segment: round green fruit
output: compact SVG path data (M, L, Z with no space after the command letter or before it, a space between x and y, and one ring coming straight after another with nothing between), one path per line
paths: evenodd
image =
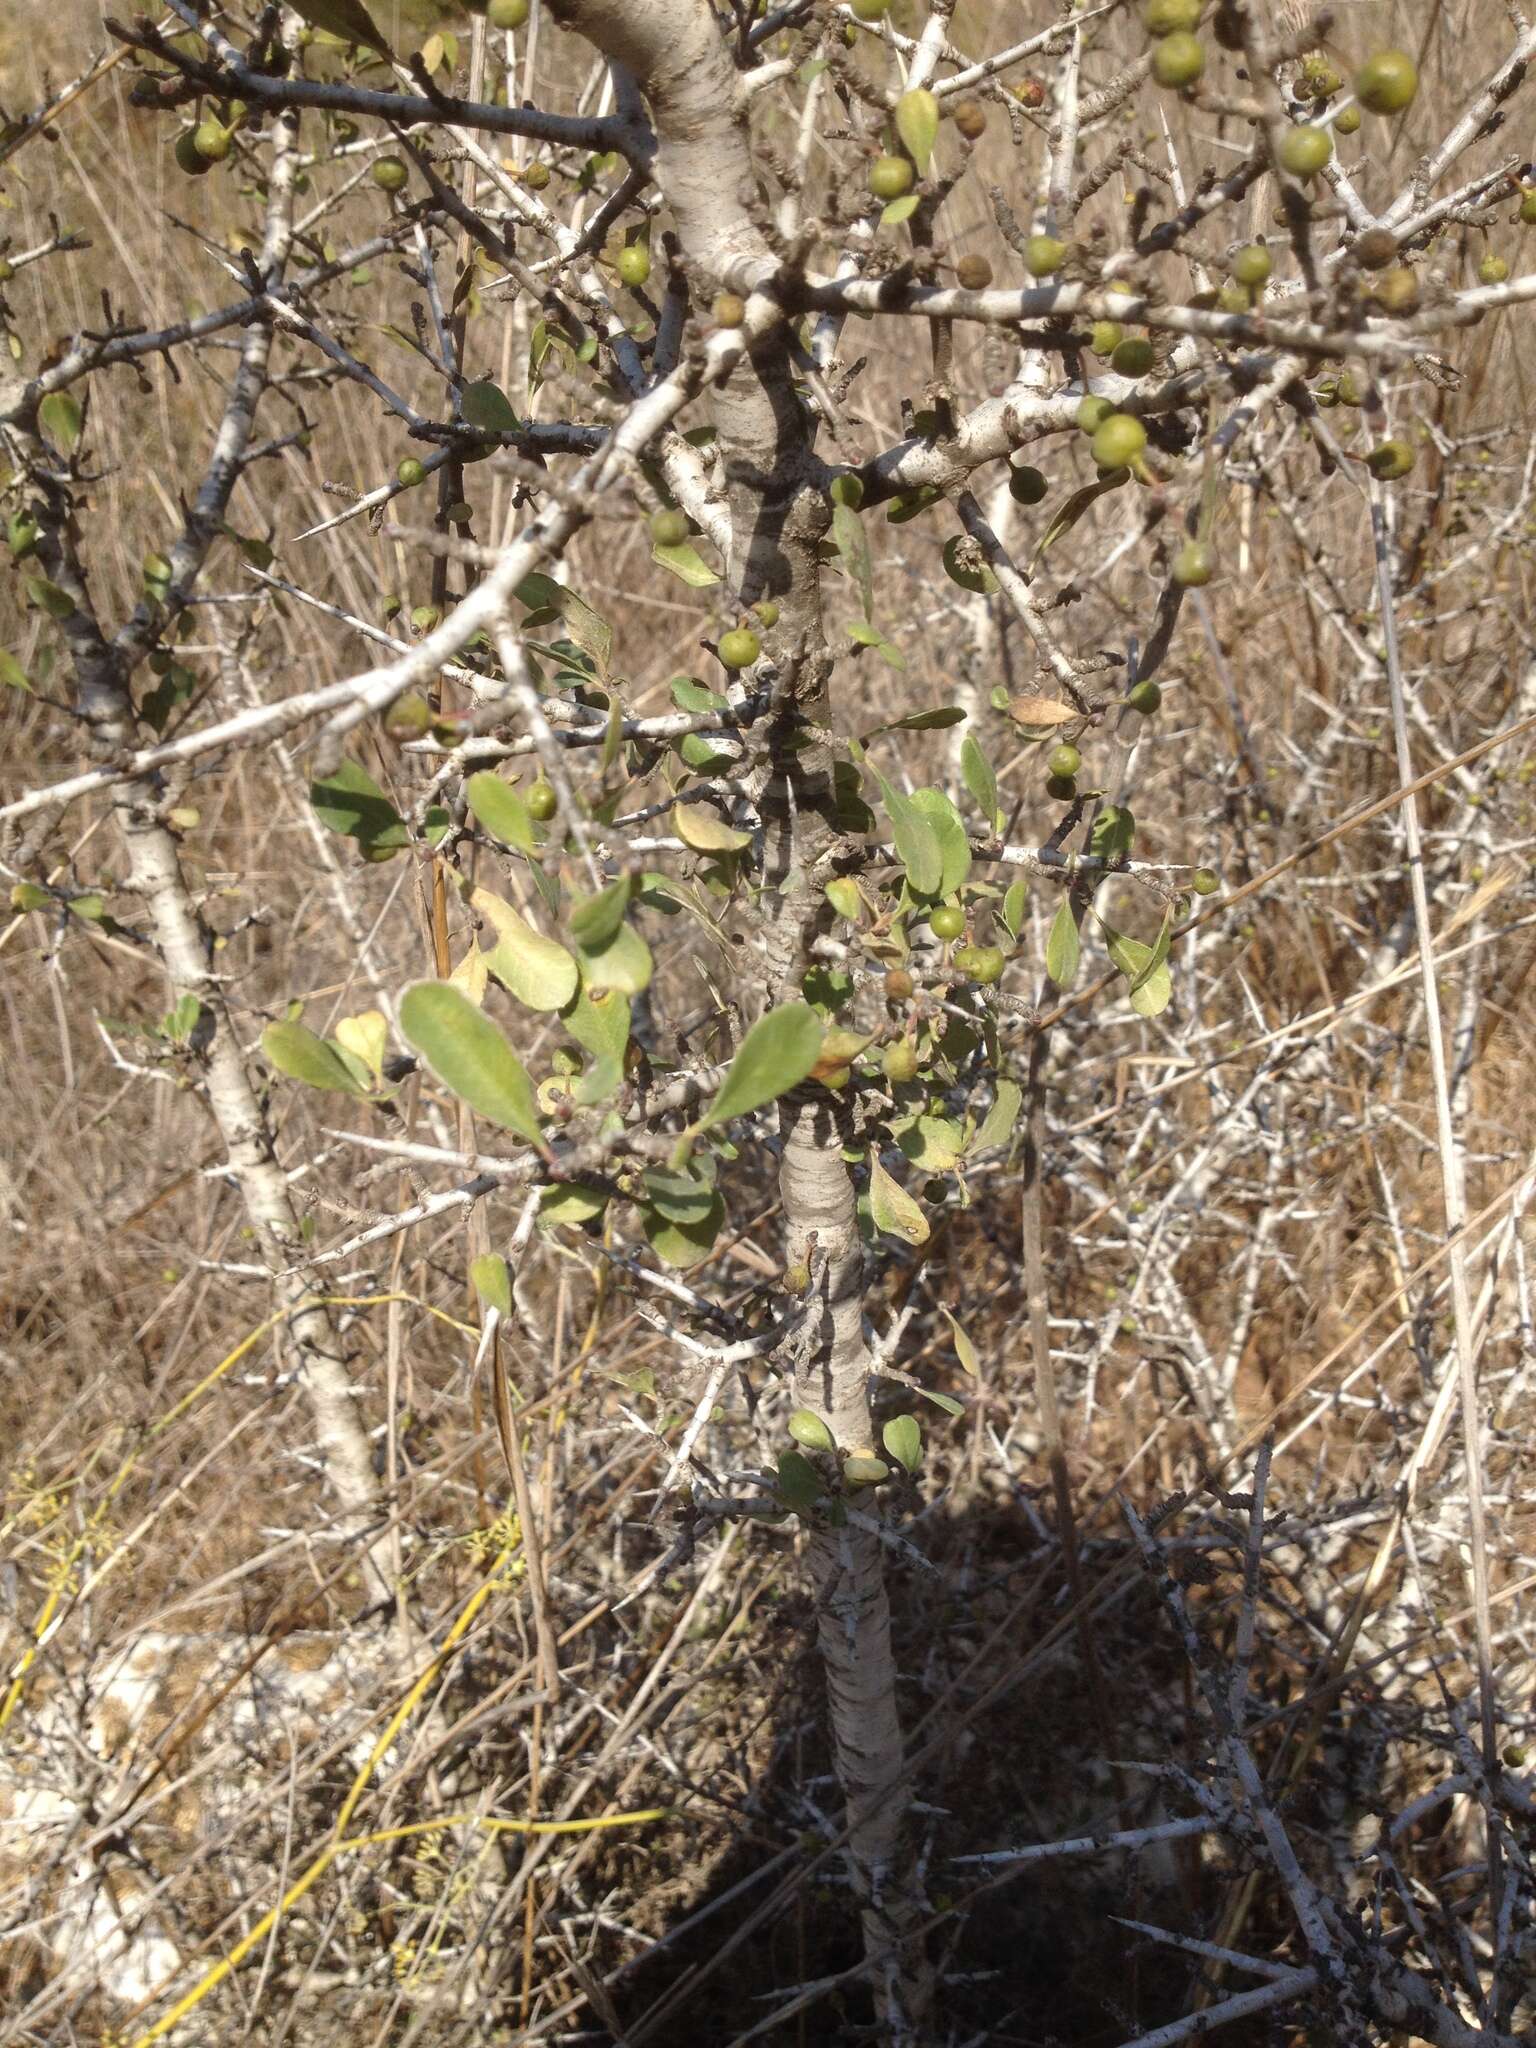
M1075 417L1077 426L1084 433L1092 435L1109 419L1114 415L1114 406L1110 400L1094 394L1087 394L1080 400Z
M715 325L723 329L733 329L741 327L745 321L746 311L745 303L738 294L731 292L721 292L713 302L712 315Z
M1387 48L1369 57L1357 72L1353 81L1355 96L1363 107L1379 115L1392 115L1404 111L1414 100L1418 87L1418 75L1414 61L1405 51Z
M760 599L751 608L764 629L771 629L778 621L780 614L780 608L777 602L771 599Z
M1174 557L1171 567L1172 578L1181 588L1202 587L1210 582L1215 570L1215 554L1209 544L1201 541L1190 541L1180 548Z
M230 131L214 118L203 120L194 131L193 142L198 154L210 163L222 161L229 155L233 139Z
M1241 315L1250 311L1253 303L1253 295L1249 287L1233 279L1223 284L1216 296L1216 308L1225 313Z
M1506 260L1495 254L1489 253L1482 258L1478 268L1478 277L1481 284L1488 286L1500 284L1506 281L1510 274L1510 266Z
M1263 286L1271 276L1273 265L1269 250L1262 243L1252 243L1238 250L1232 262L1232 275L1237 282L1248 287Z
M1393 438L1384 442L1371 451L1365 460L1373 476L1382 481L1395 481L1407 475L1413 469L1415 458L1411 445L1399 438Z
M888 10L890 0L851 0L851 10L856 19L867 22L881 20Z
M1046 788L1048 796L1057 801L1068 802L1075 800L1077 793L1076 778L1051 776L1047 779Z
M1067 244L1055 237L1044 233L1030 236L1025 246L1025 265L1031 276L1038 279L1051 275L1061 267L1067 255Z
M1419 302L1419 291L1416 273L1407 265L1398 265L1383 272L1372 286L1370 296L1383 311L1394 314L1410 313L1417 309Z
M883 987L887 1000L893 1003L909 1001L915 992L915 984L912 975L904 969L897 968L888 971L884 978Z
M1157 42L1152 52L1151 65L1153 76L1160 85L1171 90L1184 90L1196 84L1204 74L1206 58L1204 45L1196 35L1181 31L1167 35Z
M430 728L433 721L431 709L426 699L419 692L409 691L396 700L385 713L384 728L389 737L402 741L422 737Z
M1094 461L1103 469L1112 470L1131 466L1140 459L1147 445L1147 432L1139 419L1125 413L1112 413L1095 431L1090 445Z
M1109 359L1124 338L1124 330L1120 323L1106 319L1094 322L1090 328L1089 345L1094 353L1104 359Z
M1333 127L1335 135L1350 136L1356 134L1361 126L1361 115L1358 105L1350 105L1340 109L1334 120Z
M409 456L401 460L397 468L397 479L404 488L415 488L424 482L427 474L424 466L419 459Z
M1162 701L1161 687L1154 681L1144 680L1136 684L1128 694L1125 701L1129 707L1142 715L1151 715L1159 709Z
M1195 893L1203 897L1207 897L1218 892L1220 887L1219 877L1210 869L1202 868L1195 871L1191 885Z
M408 168L402 160L393 156L386 156L375 160L370 174L376 186L387 193L394 194L403 189L408 181Z
M1022 505L1031 506L1041 502L1048 493L1048 481L1040 471L1028 465L1021 465L1010 470L1009 481L1009 492L1014 501Z
M686 515L679 508L663 507L650 516L649 530L652 541L659 547L678 547L687 541L690 529Z
M528 811L534 820L541 823L547 823L554 817L558 804L556 793L552 785L541 776L530 786L526 800Z
M521 175L523 184L530 190L539 191L547 188L551 180L551 172L549 166L541 161L532 161L524 167Z
M1143 25L1150 36L1165 37L1173 34L1192 31L1198 27L1202 11L1202 0L1145 0L1142 10Z
M886 1078L892 1082L901 1085L909 1084L916 1079L920 1068L920 1062L915 1046L903 1039L887 1047L882 1056L882 1070Z
M626 245L620 252L617 261L618 274L623 283L632 289L637 289L646 283L651 273L651 256L645 244L637 242Z
M908 158L882 154L870 166L868 181L870 192L879 200L888 202L903 196L911 190L915 180L915 168Z
M1525 225L1536 225L1536 190L1527 190L1522 194L1518 217L1520 222Z
M962 936L965 928L965 913L960 907L951 905L940 905L931 912L929 918L930 929L937 938L946 941L952 941Z
M1116 373L1128 379L1138 379L1148 374L1155 365L1156 353L1153 343L1145 337L1132 336L1122 340L1111 354L1111 367Z
M968 254L960 258L956 265L956 281L962 289L974 291L986 290L993 282L993 271L989 259L979 254Z
M969 945L958 948L953 955L952 965L970 980L982 985L994 985L1002 976L1005 965L1005 957L1001 949L994 946Z
M528 20L530 9L529 0L490 0L486 10L486 17L490 26L499 30L514 31L521 28Z
M1075 778L1083 764L1080 750L1071 742L1063 742L1053 748L1047 760L1048 773L1051 777L1065 779Z
M431 632L440 622L442 613L435 605L427 604L412 608L410 615L410 623L414 630L424 633Z
M736 670L748 667L757 661L761 652L761 644L757 634L747 627L738 627L728 631L721 636L718 649L720 661L728 668Z
M203 176L212 168L211 161L203 156L196 146L195 131L189 129L183 131L177 136L173 149L173 155L178 167L188 176Z
M1332 155L1332 142L1327 130L1312 124L1300 124L1289 128L1281 140L1279 154L1282 167L1293 176L1302 179L1313 177L1325 167Z

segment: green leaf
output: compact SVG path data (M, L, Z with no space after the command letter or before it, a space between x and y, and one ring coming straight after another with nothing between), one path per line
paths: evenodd
M492 379L484 379L465 384L461 393L461 416L466 424L486 431L515 433L520 429L520 423L506 396Z
M902 1153L923 1172L936 1175L951 1171L959 1164L964 1148L962 1128L951 1119L928 1115L919 1115L892 1129Z
M496 773L481 771L471 776L465 784L466 803L476 822L503 844L527 852L534 851L537 843L532 816L523 798Z
M968 839L962 819L951 800L941 791L931 788L915 790L907 801L925 820L935 835L940 849L941 871L936 893L948 897L961 888L968 874L971 861Z
M961 768L966 787L985 818L989 832L998 830L998 798L995 772L971 733L963 741L961 751Z
M631 1006L627 994L610 989L592 993L583 985L574 1002L561 1013L566 1030L576 1043L599 1060L622 1060L628 1044L631 1021Z
M474 1259L470 1266L470 1281L477 1296L486 1309L495 1308L503 1319L510 1318L512 1311L512 1291L510 1270L504 1257L489 1252Z
M835 1440L828 1424L812 1410L801 1408L791 1414L787 1427L792 1439L804 1448L825 1453L833 1453L836 1448Z
M1167 946L1163 933L1155 946L1149 946L1120 932L1100 918L1111 959L1130 985L1130 1004L1136 1014L1149 1018L1157 1016L1168 1006L1172 992L1171 975L1165 963Z
M923 1397L950 1416L963 1416L965 1412L964 1404L953 1397L927 1388L920 1388Z
M865 735L866 741L881 732L938 730L950 728L964 721L968 714L960 706L945 706L912 713L887 722Z
M1000 587L991 569L984 562L976 567L965 558L975 553L975 547L967 535L953 535L945 542L942 554L943 565L948 578L960 587L977 594L994 595Z
M652 544L652 560L667 569L691 588L702 589L718 583L721 577L709 566L689 541L671 545Z
M857 885L850 876L835 877L825 885L824 894L838 914L852 922L859 923L863 907L863 900Z
M520 1001L533 1010L547 1012L562 1010L576 994L581 978L575 957L556 941L539 933L511 906L488 890L476 889L470 897L472 908L497 931L497 944L487 952L486 964L490 972Z
M194 994L184 993L167 1015L164 1024L165 1035L174 1043L183 1044L189 1042L203 1013L203 1006Z
M910 218L916 211L921 201L921 195L915 192L903 195L893 200L885 206L880 216L880 224L885 227L898 225Z
M918 803L898 793L871 763L892 828L895 850L906 871L909 883L916 894L930 896L939 894L945 866L944 846L935 827Z
M803 1512L813 1506L824 1494L824 1485L817 1471L801 1453L795 1450L786 1450L779 1455L777 1463L777 1481L779 1497L787 1507L796 1512Z
M690 1169L652 1168L643 1174L646 1203L670 1221L682 1224L696 1224L709 1215L717 1193L711 1181Z
M530 1078L498 1027L454 986L443 982L419 982L407 990L401 1002L399 1016L402 1033L447 1089L480 1115L543 1148L543 1139Z
M905 91L896 101L895 123L898 134L920 175L926 175L939 129L940 115L939 104L933 93L920 87Z
M1021 929L1027 901L1028 885L1025 879L1019 878L1009 885L1005 893L1000 913L1000 920L1011 938L1017 940Z
M860 645L872 648L887 665L896 671L904 671L907 665L905 655L872 624L863 620L848 622L846 629L850 637Z
M50 440L57 446L67 451L72 450L78 441L82 424L82 411L79 403L72 393L61 390L49 394L41 402L38 409L39 420Z
M922 1462L922 1444L920 1428L915 1418L908 1413L891 1418L884 1426L882 1432L882 1441L887 1452L910 1474L915 1474Z
M310 800L322 823L335 832L355 839L364 850L405 847L409 837L405 823L373 778L356 762L345 758L331 776L310 784Z
M26 590L34 605L56 620L62 620L70 616L75 608L73 599L57 585L44 577L26 577L24 581Z
M590 951L599 951L612 942L622 924L634 887L633 877L624 875L572 909L568 919L568 931L578 945Z
M739 851L751 844L751 834L728 826L713 808L705 805L678 803L673 805L672 818L674 828L687 846L696 851L722 853Z
M940 1307L950 1325L957 1357L964 1371L974 1378L978 1371L978 1358L972 1341L950 1310L941 1303Z
M1107 860L1129 857L1133 844L1136 826L1134 816L1129 807L1105 804L1095 819L1089 838L1089 853Z
M577 647L591 657L602 675L607 675L612 647L612 627L576 591L541 572L531 572L517 587L515 594L521 602L536 610L553 610L561 617Z
M702 1130L756 1110L807 1078L819 1055L823 1038L822 1023L808 1004L791 1003L772 1010L760 1018L744 1038L716 1095L698 1121Z
M883 1167L875 1153L871 1151L869 1196L872 1219L877 1230L899 1238L912 1247L925 1242L930 1234L930 1227L922 1207Z
M1109 491L1120 488L1129 480L1130 470L1118 470L1075 492L1052 520L1042 535L1031 564L1031 572L1053 545L1075 525L1095 500Z
M1060 989L1069 987L1076 974L1080 956L1081 943L1079 931L1069 899L1064 897L1053 921L1047 943L1046 970L1049 977Z
M997 1081L994 1101L967 1150L971 1152L983 1151L1006 1144L1011 1137L1017 1123L1022 1103L1022 1092L1017 1083L1006 1077Z
M12 654L4 650L0 650L0 684L28 693L32 692L31 682L21 665Z
M371 1010L338 1020L334 1036L342 1051L358 1060L376 1083L381 1079L383 1062L388 1046L388 1020L380 1010Z
M725 1219L725 1203L717 1193L701 1217L686 1223L675 1222L654 1208L641 1208L642 1226L651 1248L664 1263L674 1268L684 1270L699 1263L710 1255Z
M601 1215L609 1199L605 1193L573 1182L553 1185L542 1189L539 1200L539 1221L546 1225L580 1226Z
M589 949L578 944L577 954L584 986L592 993L613 989L625 996L639 996L649 985L655 967L649 946L631 926L621 923L612 940L603 948Z
M854 508L842 503L834 503L832 514L832 538L849 576L859 590L866 621L872 617L872 562L868 543L861 520Z
M338 1050L296 1020L286 1019L268 1025L262 1034L261 1045L266 1058L279 1072L310 1087L360 1097L367 1093Z

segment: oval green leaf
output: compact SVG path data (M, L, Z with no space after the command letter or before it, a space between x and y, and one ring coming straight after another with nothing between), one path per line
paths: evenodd
M701 1130L755 1110L807 1078L821 1051L823 1027L813 1008L803 1003L791 1003L770 1011L751 1028L737 1052L717 1094L700 1119Z
M296 1020L284 1019L268 1025L262 1033L262 1050L272 1066L285 1075L313 1088L363 1097L367 1092L338 1050Z
M543 1139L530 1078L498 1027L456 988L445 982L420 982L407 989L400 1006L400 1027L409 1044L419 1053L443 1085L478 1114L542 1147Z

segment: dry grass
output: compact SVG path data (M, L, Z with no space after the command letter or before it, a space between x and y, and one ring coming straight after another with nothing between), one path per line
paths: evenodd
M513 1362L524 1400L564 1681L559 1706L537 1707L531 1620L518 1579L484 1610L433 1709L396 1741L365 1809L371 1830L480 1805L577 1817L671 1809L665 1822L530 1846L467 1829L358 1852L330 1871L179 2039L462 2041L475 1944L489 1928L502 1960L490 2039L731 2042L793 1987L857 1959L834 1863L815 1849L836 1827L792 1535L740 1531L724 1550L667 1509L646 1520L692 1384L593 1248L542 1244L527 1271L537 1333ZM1079 1012L1060 1031L1051 1105L1053 1331L1068 1404L1073 1478L1095 1583L1126 1555L1114 1492L1192 1495L1189 1551L1218 1644L1234 1626L1232 1557L1204 1480L1267 1427L1281 1440L1275 1513L1294 1518L1272 1561L1257 1682L1276 1712L1267 1752L1300 1720L1450 1354L1435 1139L1417 984L1410 976L1337 1022L1329 1009L1413 959L1400 836L1391 814L1303 859L1184 949L1172 1023L1148 1027L1123 1005ZM158 972L110 891L120 857L106 806L81 807L46 842L49 872L106 892L127 933L0 924L7 1257L0 1277L0 1441L8 1444L0 1672L9 1672L54 1589L61 1617L4 1737L26 1766L73 1778L92 1828L156 1772L187 1809L96 1851L99 1866L158 1890L156 1909L189 1960L217 1956L317 1850L394 1695L361 1669L349 1701L305 1718L281 1700L238 1737L154 1717L95 1760L43 1714L86 1707L92 1669L150 1630L266 1644L275 1669L353 1614L357 1579L326 1538L328 1509L282 1354L264 1343L162 1429L166 1412L261 1322L261 1278L241 1278L243 1216L196 1092L115 1068L94 1020L151 1021L165 1007ZM1073 1638L1042 1656L1061 1560L1027 1370L1011 1176L982 1174L920 1259L891 1267L890 1302L918 1304L902 1368L967 1402L965 1420L935 1429L906 1536L932 1569L896 1571L932 1888L957 1977L946 1999L953 2039L1111 2044L1179 2009L1185 1967L1132 1948L1107 1912L1208 1929L1234 1874L1197 1846L975 1893L947 1858L1117 1824L1157 1809L1157 1788L1126 1787L1105 1759L1193 1754L1203 1739L1177 1642L1132 1580L1093 1624L1103 1684L1096 1697ZM1292 433L1261 488L1233 495L1233 574L1185 616L1161 718L1122 752L1141 852L1216 866L1230 889L1276 866L1355 803L1395 787L1359 504ZM1536 710L1527 353L1507 316L1466 341L1455 396L1406 380L1397 402L1444 439L1402 500L1422 578L1403 604L1422 769ZM474 1341L443 1319L466 1313L463 1221L453 1213L332 1275L418 1603L422 1640L439 1638L498 1554L505 1482L469 1368ZM123 68L3 172L19 246L57 213L91 252L22 273L9 304L28 349L99 320L102 292L134 319L165 321L230 289L215 257L250 210L233 181L179 179L166 131L128 106ZM1447 777L1423 800L1435 920L1469 946L1443 972L1477 1215L1526 1171L1536 1133L1529 736ZM318 1030L369 999L308 831L302 766L246 755L188 789L190 865L250 1040L293 996ZM1308 1858L1343 1884L1362 1815L1422 1784L1451 1738L1422 1664L1441 1651L1450 1693L1470 1692L1454 1446L1436 1469L1419 1532L1427 1589L1394 1572L1357 1660L1389 1652L1332 1706L1294 1817ZM279 545L279 569L369 622L426 595L426 565L356 521L317 545L280 543L377 482L406 447L355 390L279 392L267 430L310 412L313 446L283 454L240 489L238 528ZM103 611L130 607L217 418L219 358L102 381L94 421L90 568ZM1506 1242L1483 1357L1506 1734L1534 1726L1529 1635L1519 1601L1536 1545L1529 1509L1531 1331ZM859 721L941 701L967 671L977 611L939 564L942 532L875 521L878 617L902 623L903 678L861 666L848 685ZM606 521L576 552L571 580L616 623L632 708L665 704L667 678L699 664L707 611L650 564L638 521ZM299 605L200 610L191 664L208 686L241 671L263 692L344 676L363 662L357 637ZM31 1932L39 1886L0 1951L0 2041L134 2039ZM43 678L39 619L0 581L0 641L40 680L35 700L7 697L6 789L75 766L62 677ZM1485 67L1501 10L1344 9L1341 37L1423 27L1427 89L1415 113L1426 135ZM366 869L330 846L372 961L393 989L427 969L421 875L405 860ZM281 1085L273 1101L284 1163L300 1168L319 1246L344 1241L334 1197L389 1210L411 1199L406 1177L311 1173L330 1114ZM1110 645L1144 631L1155 583L1137 568L1102 573L1120 516L1112 498L1062 546L1083 616ZM12 111L76 68L96 9L73 0L5 49L0 99ZM779 1268L770 1183L743 1192L711 1283L743 1300ZM430 387L380 331L419 295L387 260L352 290L357 346L414 397ZM770 1457L783 1421L776 1393L753 1418L739 1387L700 1446L718 1473ZM870 328L858 428L872 447L898 434L904 363ZM487 310L471 331L516 398L517 322ZM499 537L513 516L504 474L474 471L478 534ZM242 1749L235 1814L211 1830L197 1788ZM1032 751L998 762L1006 797L1039 837ZM785 2021L775 2043L832 2039L857 1997ZM1464 1855L1465 1811L1418 1843L1427 1877ZM1270 1954L1285 1908L1262 1889L1237 1946ZM381 736L366 757L387 786L408 790L422 769ZM686 941L664 970L685 1012L705 1000ZM914 782L945 775L944 735L915 741ZM996 376L979 348L962 350L960 380L973 396ZM943 1309L958 1316L980 1358L962 1374ZM232 547L209 587L248 594ZM957 248L981 240L984 212L953 222ZM744 1932L726 1968L706 1973L732 1930Z

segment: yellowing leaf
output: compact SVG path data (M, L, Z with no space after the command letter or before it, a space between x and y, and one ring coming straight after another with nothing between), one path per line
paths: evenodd
M877 1230L900 1239L912 1246L922 1244L930 1236L930 1227L922 1207L882 1166L877 1155L872 1152L870 1156L870 1206L872 1219Z
M895 121L898 134L921 176L927 172L939 129L940 109L934 94L924 88L918 87L903 93L898 99L895 111Z
M1039 695L1029 694L1013 699L1009 705L1009 713L1022 727L1050 729L1071 721L1079 715L1073 708L1054 699Z
M380 1076L388 1045L388 1022L383 1013L376 1009L339 1020L335 1028L335 1038L341 1047L360 1059L377 1081Z
M476 889L470 899L472 907L497 933L497 944L486 954L487 969L520 1001L538 1012L561 1010L575 995L581 978L575 958L556 941L540 934L510 905L486 889Z
M729 827L711 807L677 802L673 808L672 817L674 828L687 846L702 852L735 852L751 844L751 834Z

